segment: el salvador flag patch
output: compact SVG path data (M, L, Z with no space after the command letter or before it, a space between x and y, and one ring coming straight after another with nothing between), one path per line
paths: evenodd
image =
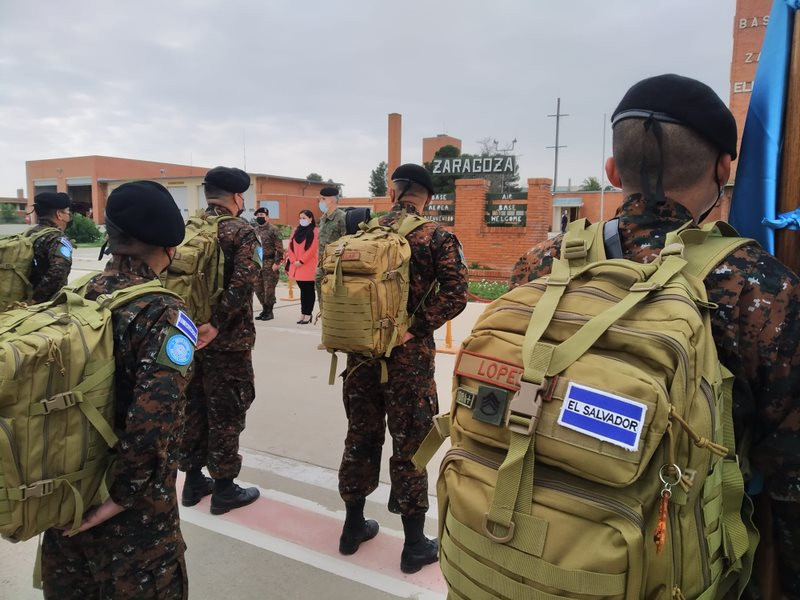
M605 391L570 382L557 422L563 426L588 436L614 444L632 452L638 451L639 442L644 428L647 406L643 404Z
M259 259L259 260L263 261L263 247L260 245L258 245L257 248L257 252Z
M198 333L197 328L190 317L183 312L179 310L175 325L176 328L188 337L192 344L196 346Z

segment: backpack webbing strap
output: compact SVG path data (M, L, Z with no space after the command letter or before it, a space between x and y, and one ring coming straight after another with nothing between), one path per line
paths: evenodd
M504 543L514 538L515 533L514 512L521 502L517 502L523 486L530 489L532 497L533 469L533 454L534 436L513 430L510 433L510 442L508 452L498 471L497 480L495 490L489 510L484 516L483 527L485 535L498 543ZM530 496L525 513L530 511ZM503 530L498 532L498 527Z
M450 413L443 414L434 416L432 426L428 433L419 446L412 458L412 462L418 471L422 472L435 454L450 435Z

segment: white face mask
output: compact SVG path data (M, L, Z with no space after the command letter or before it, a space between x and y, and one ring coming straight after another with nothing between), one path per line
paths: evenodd
M309 225L310 224L310 220L306 219L300 219L299 222L300 226L302 226L304 227Z

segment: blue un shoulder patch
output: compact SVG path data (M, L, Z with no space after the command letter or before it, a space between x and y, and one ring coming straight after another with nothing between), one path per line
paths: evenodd
M563 426L591 437L611 443L632 452L637 452L644 425L647 409L646 405L605 391L570 382L559 414L558 423Z
M177 329L184 334L195 347L197 343L198 332L197 328L190 317L183 312L179 310L174 324Z
M165 346L165 351L168 359L177 365L182 366L188 365L192 360L194 352L194 344L185 336L180 334L176 334L167 339Z

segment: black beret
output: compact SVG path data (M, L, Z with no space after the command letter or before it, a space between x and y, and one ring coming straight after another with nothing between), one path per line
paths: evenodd
M212 185L218 188L231 193L243 193L250 187L250 176L241 169L218 166L208 171L205 176L205 183Z
M334 196L339 196L340 190L336 187L325 187L320 190L320 195L327 197Z
M71 203L70 197L66 193L60 192L41 192L35 196L34 203L36 207L51 209L63 209L69 207Z
M267 208L262 206L263 207L258 207L254 212L254 214L258 214L263 213L268 214L268 210Z
M645 119L651 116L659 121L676 123L687 127L697 133L718 150L729 154L735 159L737 155L737 129L735 119L726 105L708 85L693 79L673 74L666 74L645 79L632 86L622 99L612 115L612 127L622 120L630 118L638 118Z
M152 181L136 181L121 185L109 195L105 211L105 220L137 240L154 246L167 247L177 246L184 240L185 226L182 214L168 190L160 184Z
M417 164L407 163L396 168L391 177L392 181L408 181L422 185L431 195L434 192L432 179L430 174L427 169Z

